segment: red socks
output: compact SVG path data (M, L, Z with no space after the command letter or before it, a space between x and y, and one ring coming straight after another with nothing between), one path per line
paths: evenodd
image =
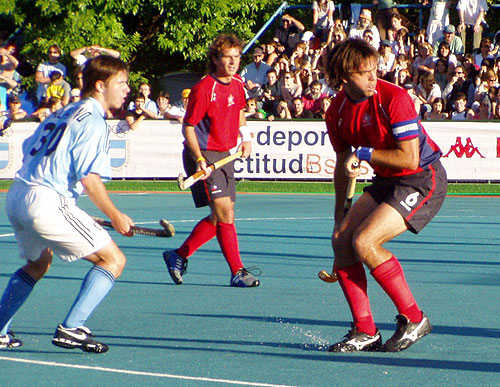
M354 324L360 332L366 333L370 335L374 335L376 331L376 327L371 312L367 291L367 281L363 263L359 262L350 266L336 269L338 279L348 303L354 320ZM405 315L412 322L420 322L422 319L422 313L415 300L406 282L402 268L398 260L394 256L370 272L371 274L395 304L399 314Z
M189 257L199 248L204 244L216 236L222 252L228 264L233 275L240 269L243 267L240 256L235 226L232 224L218 222L217 225L212 225L208 217L201 220L193 229L190 235L181 246L177 250L177 254L181 257L185 259Z
M422 313L417 304L409 288L404 276L403 270L398 260L393 256L392 258L371 271L371 274L382 288L389 296L395 305L399 313L406 316L411 322L420 322L422 319Z
M186 259L190 256L199 248L204 244L213 238L216 234L216 226L210 222L209 218L207 217L199 222L193 229L189 236L177 251L177 254L182 258Z
M218 222L216 226L216 236L222 252L227 262L230 267L231 273L234 275L237 271L243 267L243 265L240 256L237 237L235 226L234 224L224 223Z
M335 271L338 277L340 285L343 291L351 311L355 325L359 331L373 336L377 331L371 312L368 295L367 294L367 280L364 268L362 263L359 262L353 265L341 268L336 268Z

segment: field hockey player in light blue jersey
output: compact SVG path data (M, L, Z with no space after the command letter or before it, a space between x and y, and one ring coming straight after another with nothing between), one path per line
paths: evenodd
M70 349L77 348L87 352L102 353L108 351L108 346L96 340L85 325L87 319L111 289L116 278L121 274L126 262L126 257L107 233L86 213L76 205L76 200L84 190L93 203L110 219L113 226L122 235L131 236L132 219L117 209L109 197L103 182L111 178L111 169L108 154L109 142L107 125L104 118L106 110L121 107L130 91L128 84L128 68L122 60L107 56L98 56L86 62L83 72L82 100L68 105L47 118L23 144L23 163L7 195L6 210L18 243L20 256L27 263L13 274L0 301L0 349L19 347L23 343L8 329L13 317L29 296L34 286L49 270L54 252L64 261L71 262L83 258L94 264L84 279L79 293L63 322L57 328L52 343L57 346Z

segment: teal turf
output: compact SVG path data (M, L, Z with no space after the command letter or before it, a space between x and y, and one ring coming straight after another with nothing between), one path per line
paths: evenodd
M407 233L386 245L401 261L409 284L420 306L428 315L434 327L433 332L406 351L394 354L380 353L334 354L325 351L328 345L342 338L350 326L350 313L338 284L325 284L316 277L319 270L332 268L330 240L333 221L333 195L239 195L236 207L236 222L243 261L246 266L259 266L262 271L260 287L249 290L229 287L230 273L215 240L209 242L191 257L183 286L173 285L162 258L162 251L179 246L199 219L207 214L207 209L194 209L189 194L111 194L114 202L140 225L154 228L159 218L166 218L176 227L176 236L170 239L141 236L126 239L111 230L111 235L128 257L127 267L111 292L87 323L97 337L111 347L108 353L99 355L61 349L53 346L51 340L55 328L64 318L89 267L85 261L66 264L56 258L50 272L35 288L30 298L15 318L12 328L25 345L17 350L0 350L2 385L134 386L138 385L207 386L251 383L255 385L345 386L439 386L497 385L500 378L500 287L500 225L498 219L499 198L477 197L448 197L440 213L419 236ZM21 265L14 237L4 235L12 232L3 210L0 216L0 292L4 289L11 274ZM368 275L370 296L375 320L385 341L394 331L396 310L372 277ZM79 204L93 215L101 216L86 197ZM3 209L6 195L1 193L0 205Z

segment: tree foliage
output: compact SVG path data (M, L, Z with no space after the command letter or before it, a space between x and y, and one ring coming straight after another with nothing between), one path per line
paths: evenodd
M255 33L277 8L282 1L276 0L241 0L237 2L228 0L41 0L0 0L0 25L3 21L8 21L14 31L18 27L23 44L21 53L34 69L40 61L45 60L48 47L53 44L58 44L65 54L76 48L93 44L120 50L123 59L129 62L137 80L144 78L151 80L168 72L184 69L201 71L204 67L206 48L219 32L233 32L245 41L252 38ZM72 65L69 55L64 55L63 62L68 65Z

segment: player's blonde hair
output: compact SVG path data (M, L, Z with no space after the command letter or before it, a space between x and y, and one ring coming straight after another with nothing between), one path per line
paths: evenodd
M349 38L336 45L327 53L325 71L325 78L331 88L339 89L343 82L345 80L349 78L349 74L356 71L366 62L378 60L379 55L375 48L363 39L355 38Z
M208 71L213 74L216 70L216 66L214 62L214 58L219 58L220 53L225 50L233 48L237 48L241 53L243 49L243 43L236 35L232 34L219 34L214 40L208 49L207 53L208 63Z
M122 71L128 73L128 65L120 59L115 58L108 55L100 55L90 59L86 62L82 71L83 79L83 84L81 92L82 98L88 97L96 91L96 81L102 81L106 84L111 77Z

